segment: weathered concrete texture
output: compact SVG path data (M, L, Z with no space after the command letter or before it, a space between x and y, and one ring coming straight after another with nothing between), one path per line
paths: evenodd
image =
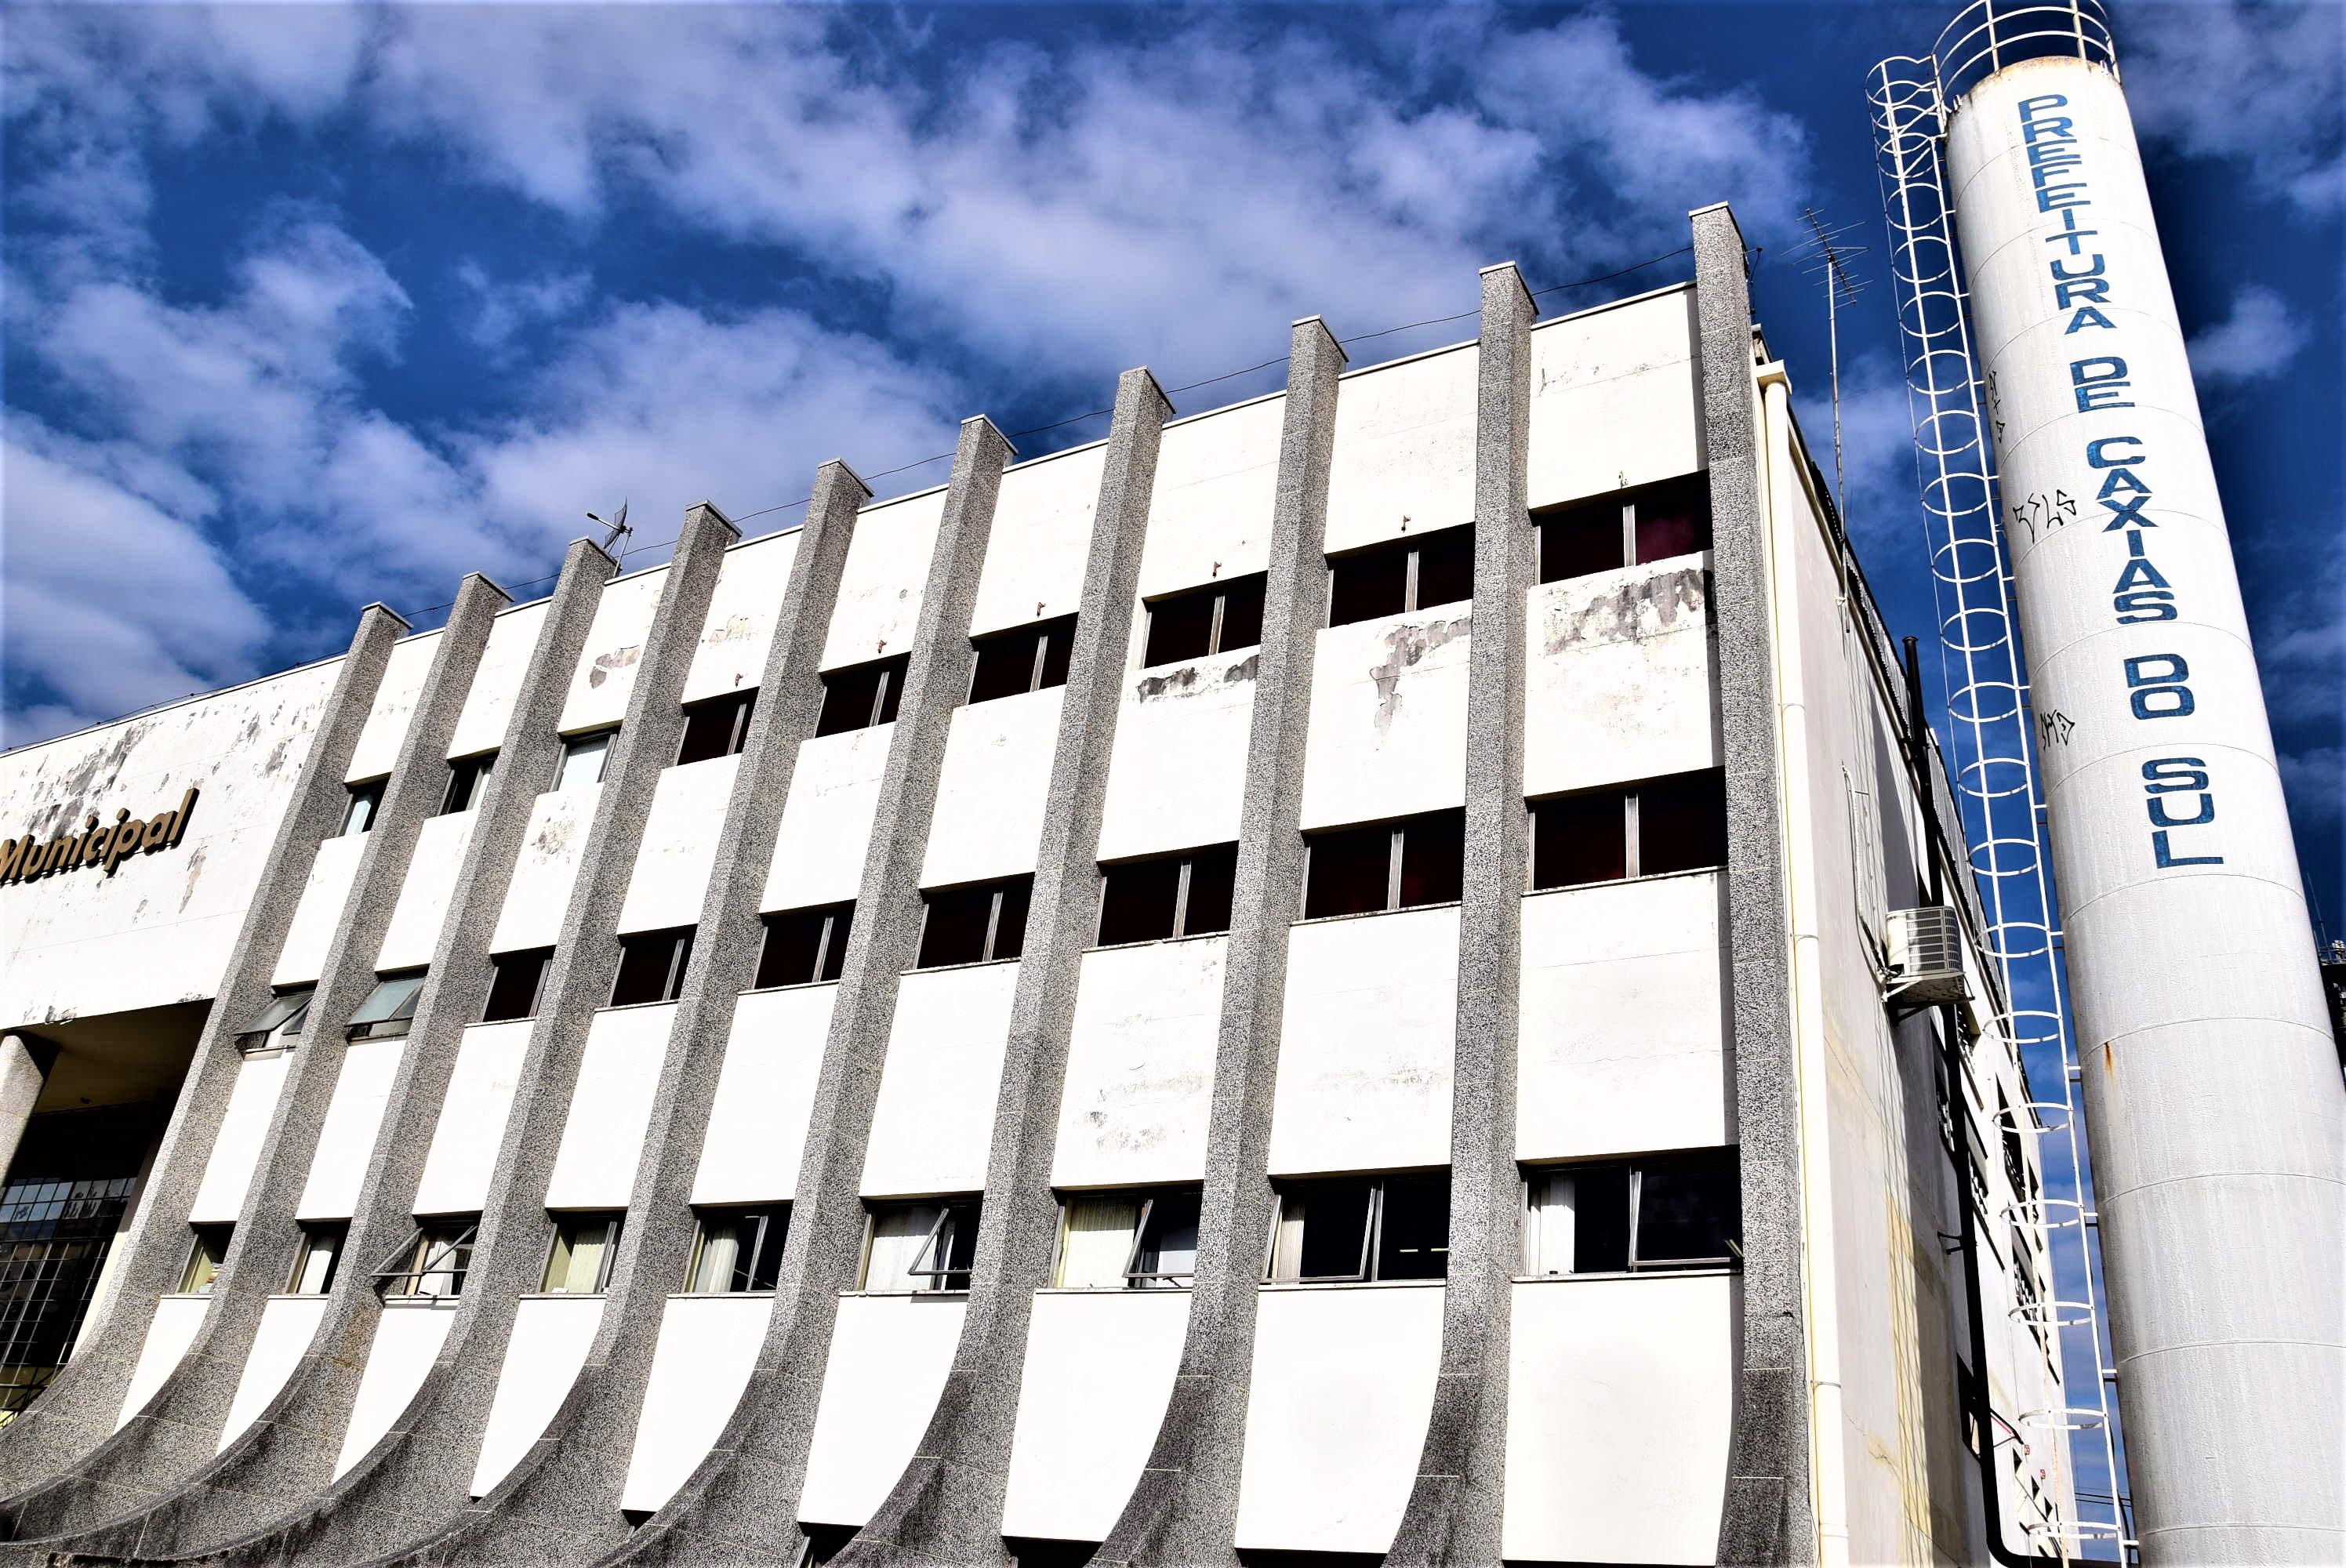
M1119 382L1047 790L1025 944L1015 990L993 1127L972 1289L954 1359L916 1454L854 1543L835 1560L842 1564L1006 1563L1011 1560L999 1532L1035 1292L1049 1284L1059 1213L1050 1177L1082 956L1096 930L1099 881L1096 854L1161 431L1170 405L1149 372L1129 370Z
M482 795L453 905L445 918L371 1156L325 1315L299 1366L251 1428L159 1504L74 1538L76 1552L161 1558L217 1546L309 1502L328 1487L382 1309L369 1272L413 1230L411 1205L464 1029L479 1017L493 975L487 950L535 799L554 772L562 745L555 726L605 583L617 568L610 555L581 539L570 546L502 738L498 764Z
M1290 925L1300 904L1304 858L1299 821L1317 634L1324 619L1327 570L1323 546L1341 350L1319 317L1297 322L1292 332L1257 688L1251 718L1232 915L1217 1044L1194 1288L1178 1372L1151 1452L1133 1496L1093 1561L1096 1564L1202 1564L1235 1563L1234 1534L1262 1253L1273 1206L1267 1167Z
M1801 1169L1790 1019L1787 898L1780 862L1781 824L1769 614L1764 508L1760 493L1753 348L1743 237L1724 204L1694 212L1699 391L1713 510L1714 598L1729 843L1728 883L1730 1014L1743 1208L1742 1334L1726 1500L1718 1551L1720 1563L1782 1563L1811 1562L1816 1552L1809 1461L1807 1364L1800 1264Z
M364 1560L441 1528L465 1502L519 1296L539 1283L547 1236L544 1196L593 1013L607 1001L617 958L617 923L657 779L674 756L682 725L680 693L725 549L739 535L730 524L704 504L688 514L663 588L618 738L615 743L520 1075L521 1083L501 1142L465 1289L434 1369L383 1439L311 1508L280 1525L230 1543L207 1561L347 1563Z
M7 1169L46 1080L46 1067L35 1055L23 1037L13 1033L0 1037L0 1173Z
M373 962L403 886L422 825L439 809L447 782L447 748L497 612L510 604L509 596L484 576L464 578L417 697L316 985L309 1020L275 1108L202 1329L169 1378L137 1416L67 1473L8 1504L5 1512L19 1542L62 1534L155 1502L213 1457L268 1298L284 1288L301 1236L294 1217L347 1048L341 1029L378 981ZM230 1016L230 1027L241 1027L249 1013Z
M0 1485L20 1493L61 1472L112 1434L158 1297L175 1288L188 1258L189 1215L242 1062L233 1037L269 1002L271 977L321 841L337 830L347 801L343 776L390 656L408 624L382 605L363 610L297 789L276 835L129 1229L115 1242L122 1260L103 1318L86 1326L73 1360L30 1409L0 1432Z
M667 1505L603 1563L795 1563L801 1541L795 1518L840 1292L855 1287L865 1227L860 1180L903 972L915 960L922 911L919 885L951 717L966 695L974 656L968 631L1009 444L990 422L979 417L964 423L927 579L825 1048L771 1319L755 1368L732 1417L711 1451Z
M1475 559L1466 735L1465 819L1450 1147L1453 1181L1443 1338L1434 1400L1416 1481L1387 1560L1391 1564L1500 1563L1513 1279L1520 1266L1520 1179L1515 1158L1521 908L1527 881L1528 821L1524 792L1524 719L1527 592L1537 572L1526 500L1531 325L1537 310L1513 263L1484 270L1478 368L1475 475Z
M586 1561L619 1544L628 1532L620 1503L668 1294L684 1278L696 1233L690 1194L740 996L755 980L762 937L759 903L801 744L812 735L823 702L819 664L858 511L870 489L842 463L832 462L818 473L735 777L597 1338L570 1393L532 1448L491 1494L462 1509L450 1525L400 1556L405 1563L526 1563Z

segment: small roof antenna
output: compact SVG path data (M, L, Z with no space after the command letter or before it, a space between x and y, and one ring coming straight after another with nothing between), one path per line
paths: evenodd
M633 529L627 524L628 503L624 498L614 516L607 520L591 512L586 513L588 520L607 529L607 535L603 542L603 549L609 554L621 538L631 534Z
M1803 209L1803 219L1810 233L1792 251L1804 272L1821 280L1827 306L1834 428L1835 495L1846 526L1848 513L1842 451L1837 318L1839 307L1851 303L1867 281L1855 274L1851 265L1867 248L1848 242L1844 238L1861 226L1856 223L1830 226L1814 208Z

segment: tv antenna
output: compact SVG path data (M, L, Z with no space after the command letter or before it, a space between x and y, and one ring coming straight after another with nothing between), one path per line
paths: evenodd
M1827 302L1835 468L1836 501L1842 513L1844 530L1847 524L1847 505L1842 442L1837 320L1838 307L1853 301L1866 282L1853 274L1851 265L1867 248L1844 242L1844 237L1861 227L1856 222L1830 227L1814 208L1803 208L1803 218L1810 233L1794 248L1793 255L1803 262L1803 271L1821 280Z
M612 518L607 520L591 512L586 513L588 520L606 529L607 534L602 546L607 555L621 538L631 534L633 529L627 524L628 503L624 499Z

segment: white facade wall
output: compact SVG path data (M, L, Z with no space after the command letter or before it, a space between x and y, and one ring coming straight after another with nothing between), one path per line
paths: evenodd
M599 1327L606 1300L601 1296L525 1296L518 1304L471 1484L471 1494L484 1497L502 1481L544 1431L578 1376Z
M733 755L667 769L658 777L617 929L622 934L697 924L740 758Z
M1459 807L1464 799L1471 616L1464 603L1321 629L1314 667L1301 820L1305 830Z
M801 747L760 907L768 911L847 901L857 896L894 726L887 725L808 738Z
M690 1197L695 1205L767 1202L792 1198L808 1127L816 1114L816 1087L838 987L831 983L744 993L738 1003Z
M391 772L441 646L443 634L436 630L415 635L394 643L345 772L346 781L356 782L384 778Z
M454 1298L443 1298L427 1303L420 1299L386 1305L377 1328L337 1461L335 1473L338 1478L351 1470L391 1431L431 1370L460 1305Z
M545 1201L549 1209L622 1209L627 1208L678 1006L674 1002L605 1008L593 1015Z
M209 1295L166 1295L158 1300L117 1421L117 1430L134 1417L175 1370L200 1329L209 1304Z
M214 994L279 827L300 779L340 666L337 658L87 731L0 754L0 837L78 831L87 815L127 809L146 820L177 808L189 787L200 792L179 847L121 860L111 877L95 869L56 873L28 884L0 885L0 1027L199 999Z
M403 1038L353 1041L343 1047L342 1062L324 1120L319 1130L315 1153L295 1214L301 1219L346 1219L352 1216L407 1041Z
M922 876L923 886L942 887L1031 873L1035 868L1052 760L1065 688L1048 688L960 708L953 714Z
M1329 484L1325 548L1341 553L1400 536L1473 523L1478 348L1470 343L1347 373L1340 381Z
M191 1224L234 1222L239 1217L272 1117L294 1059L288 1052L249 1057L240 1063L230 1101L209 1156L189 1217Z
M688 668L680 700L688 704L758 686L801 536L796 531L769 535L736 545L725 555L713 592L702 636Z
M1541 324L1531 332L1530 445L1526 470L1527 504L1534 509L1584 499L1698 470L1706 464L1693 365L1695 294L1681 286Z
M862 1190L868 1196L926 1196L975 1191L984 1188L993 1120L1019 963L1013 961L913 972L903 976L863 1166Z
M495 617L451 738L448 754L453 759L498 749L521 690L550 601L542 599L508 608Z
M1535 585L1528 597L1525 767L1526 794L1535 797L1718 767L1721 760L1713 633L1708 624L1708 554Z
M665 566L611 580L603 589L556 727L565 735L617 725L623 718L666 577Z
M944 1383L965 1313L966 1298L958 1293L851 1296L840 1301L798 1511L801 1521L860 1527L867 1522L914 1451Z
M1003 475L974 609L971 631L973 637L1077 611L1106 455L1103 443L1066 451L1014 466Z
M418 1185L413 1211L420 1215L471 1214L482 1211L503 1133L519 1082L533 1023L525 1020L470 1025L464 1032Z
M1035 1299L1006 1486L1002 1532L1009 1536L1079 1541L1102 1540L1112 1527L1146 1465L1175 1380L1190 1305L1187 1291L1046 1291Z
M772 1308L770 1295L670 1296L663 1314L620 1504L623 1510L649 1512L660 1508L688 1479L722 1431L751 1375Z
M929 562L943 514L945 492L941 488L869 507L858 515L826 640L821 666L828 670L910 651L917 626Z
M320 842L270 980L279 988L313 983L321 977L326 952L341 922L366 843L365 834L343 834Z
M1458 908L1444 906L1300 923L1291 931L1269 1167L1274 1176L1448 1164L1457 988Z
M1724 878L1717 872L1696 872L1539 892L1526 897L1522 915L1516 1155L1520 1160L1541 1161L1726 1145L1734 1142L1734 1073L1729 1047L1726 961L1720 940L1725 920Z
M323 1317L328 1299L325 1295L276 1296L265 1304L250 1350L218 1441L218 1451L224 1451L260 1416L297 1369Z
M434 955L443 925L454 901L478 814L477 809L434 816L423 823L399 898L374 964L379 972L426 967Z
M492 953L556 946L600 793L599 784L543 793L536 798L490 946Z
M1233 841L1237 839L1260 648L1242 648L1183 663L1142 670L1146 616L1135 634L1109 770L1099 849L1100 859L1109 860Z
M1267 1288L1260 1300L1234 1543L1245 1549L1382 1553L1390 1547L1413 1487L1436 1390L1444 1290L1439 1284Z
M1063 1189L1197 1181L1203 1179L1228 938L1217 935L1090 952L1082 962L1055 1150L1053 1182Z
M1138 578L1138 596L1144 600L1215 581L1267 570L1284 398L1273 396L1167 425L1162 433Z

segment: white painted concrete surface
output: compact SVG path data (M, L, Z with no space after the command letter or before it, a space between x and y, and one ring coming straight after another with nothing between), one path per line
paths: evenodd
M1189 1293L1181 1289L1038 1293L1035 1300L1012 1447L1002 1527L1005 1535L1077 1541L1106 1539L1147 1462L1175 1380L1189 1310Z
M454 898L479 811L474 810L434 816L422 825L394 911L374 964L379 972L426 967L434 955L442 927Z
M345 780L354 782L385 777L392 771L423 687L441 646L443 634L436 630L413 635L394 644L346 769Z
M546 1199L547 1208L621 1209L627 1208L678 1006L677 1003L662 1003L601 1010L592 1018Z
M496 1155L520 1077L533 1022L525 1020L472 1025L464 1029L413 1202L418 1215L469 1214L483 1211Z
M534 803L491 944L493 953L556 945L599 796L600 785L540 793Z
M959 1337L967 1300L960 1294L848 1297L840 1302L797 1516L807 1522L862 1526L879 1505L911 1457L933 1410Z
M1284 404L1281 394L1167 425L1162 433L1138 580L1138 596L1145 599L1213 581L1266 571Z
M768 911L852 901L856 899L893 729L893 724L810 738L801 743L760 907Z
M604 1297L566 1296L525 1296L518 1304L471 1485L472 1495L483 1496L494 1489L537 1440L568 1393L590 1349L604 1310Z
M556 728L566 734L619 723L624 717L643 650L667 576L666 567L613 579L602 591Z
M280 988L315 983L321 972L326 952L339 926L367 840L363 833L328 838L320 843L271 976L271 984Z
M1431 1413L1438 1369L1443 1290L1438 1284L1265 1288L1260 1300L1235 1540L1240 1549L1381 1553L1389 1549L1409 1498Z
M356 1041L342 1046L343 1059L296 1212L300 1219L342 1219L352 1217L407 1038Z
M281 1053L249 1058L240 1063L230 1101L209 1156L189 1217L191 1224L233 1222L239 1216L275 1108L293 1061L292 1053Z
M664 1310L620 1505L627 1511L655 1511L664 1505L703 1459L730 1417L751 1374L773 1305L770 1295L671 1296Z
M1018 962L1009 962L916 972L903 978L861 1180L863 1195L875 1196L948 1194L983 1189Z
M731 1204L791 1199L809 1124L815 1111L816 1087L837 988L833 983L742 993L737 1006L691 1195L693 1204Z
M939 887L1030 873L1035 870L1065 688L1050 688L959 708L953 715L921 880L923 887Z
M1108 775L1098 855L1105 860L1236 841L1260 649L1248 647L1188 662L1142 669L1146 616L1135 630Z
M688 671L680 699L686 703L759 686L777 616L787 596L785 592L801 535L796 531L744 541L729 550L722 560L700 639Z
M1083 957L1051 1176L1057 1187L1122 1186L1202 1180L1228 938L1216 935L1090 952Z
M1695 471L1705 463L1692 364L1694 296L1691 287L1684 286L1536 326L1531 335L1530 442L1526 463L1527 504L1535 509Z
M456 1299L441 1299L428 1305L404 1301L384 1307L361 1381L336 1466L336 1477L347 1472L393 1429L433 1366L460 1304Z
M974 607L971 632L973 636L1076 611L1106 456L1103 443L1055 453L1011 467L1003 477Z
M134 1417L176 1369L202 1324L210 1301L209 1296L172 1294L158 1298L117 1421L117 1430Z
M454 759L500 748L514 705L517 699L550 601L541 599L501 612L493 621L488 638L451 738L448 755Z
M697 924L740 760L737 754L662 770L644 825L643 836L617 928L621 934Z
M1533 797L1717 767L1721 761L1711 630L1708 626L1705 580L1709 556L1704 554L1533 586L1527 608L1525 754L1525 793Z
M1346 374L1340 382L1329 484L1325 547L1338 553L1408 534L1419 534L1474 522L1474 465L1478 349L1471 343Z
M1464 603L1321 629L1314 668L1301 815L1305 830L1458 807L1464 799L1465 727L1471 618Z
M261 1415L298 1366L323 1317L328 1299L327 1296L277 1296L267 1302L218 1442L218 1451L225 1451Z
M909 652L917 626L929 563L942 515L944 494L941 488L872 506L858 514L821 664L826 669L855 665L892 654Z

